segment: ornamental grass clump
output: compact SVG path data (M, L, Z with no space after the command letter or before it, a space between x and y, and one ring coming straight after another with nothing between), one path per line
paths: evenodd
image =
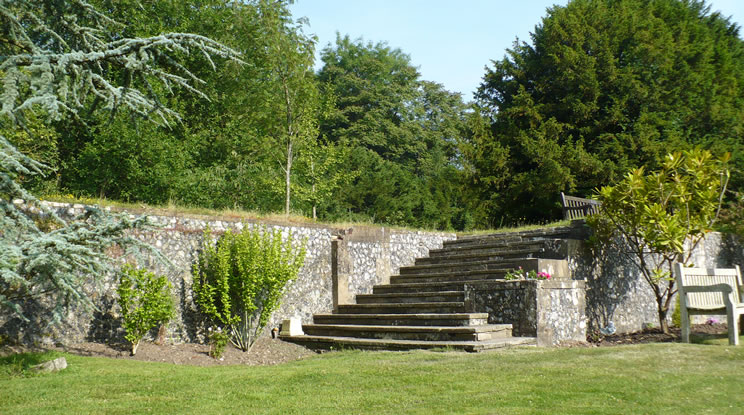
M240 233L234 233L229 230L215 243L208 228L204 234L204 244L203 249L193 269L194 282L193 286L194 300L199 310L217 327L221 327L229 334L230 342L239 349L246 351L250 349L266 325L271 314L280 304L281 298L287 285L296 278L304 262L305 252L305 241L296 244L291 235L284 240L279 229L271 230L265 227L250 230L246 225Z
M175 308L173 298L171 294L172 286L165 276L158 276L144 269L138 269L126 264L121 270L120 283L117 289L118 299L122 314L124 327L126 331L125 337L131 344L131 355L135 355L141 339L153 328L166 323L173 317Z

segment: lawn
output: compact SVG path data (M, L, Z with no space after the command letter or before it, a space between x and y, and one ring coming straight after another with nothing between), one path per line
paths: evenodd
M150 413L180 413L221 414L225 413L330 414L372 413L469 414L505 413L510 414L545 413L648 414L741 414L744 409L744 347L730 347L714 340L711 344L691 344L663 343L601 348L521 348L477 354L453 352L374 352L340 351L274 367L229 366L204 368L155 363L66 355L70 367L62 372L28 377L10 375L0 370L0 414L27 413L105 413L109 414Z

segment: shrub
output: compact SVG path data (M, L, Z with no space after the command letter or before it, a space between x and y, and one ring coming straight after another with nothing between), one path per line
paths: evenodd
M135 355L141 339L153 328L159 325L167 323L174 315L174 303L171 293L171 285L165 276L158 276L144 269L139 269L126 265L121 269L120 283L117 290L126 332L125 338L132 344L131 354Z
M209 356L215 359L220 359L223 354L227 344L230 338L228 334L223 331L220 327L214 328L210 327L208 336L210 344Z
M699 243L711 230L718 217L730 174L726 164L729 157L728 153L718 160L707 150L695 149L687 152L669 154L662 163L659 170L648 174L641 168L631 171L617 185L601 187L596 196L602 205L599 213L588 217L587 222L594 230L593 240L595 248L601 250L612 247L636 266L653 291L656 300L659 323L664 333L669 333L667 318L673 296L677 291L671 269L673 262L689 263L693 252Z
M304 240L298 247L294 245L291 235L284 241L279 230L270 231L266 228L251 230L246 226L239 234L228 231L214 244L209 229L205 231L203 249L193 270L194 279L193 292L195 301L200 311L210 319L216 326L224 327L229 334L231 343L243 351L249 350L266 325L271 314L279 305L285 288L289 282L295 279L304 262L305 250Z
M721 220L720 229L723 231L735 234L744 239L744 193L738 192L733 195L721 213Z

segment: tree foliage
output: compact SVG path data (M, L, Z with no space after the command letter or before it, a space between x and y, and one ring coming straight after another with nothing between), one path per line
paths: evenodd
M343 143L353 147L347 169L355 168L360 172L350 183L339 190L339 197L335 206L330 206L329 216L360 215L381 223L402 224L443 229L450 229L457 224L461 213L456 195L459 175L455 164L457 140L464 130L465 107L459 94L450 93L435 83L423 81L407 55L382 43L373 44L338 36L335 45L326 47L321 54L324 65L318 74L319 81L334 99L334 107L320 123L321 135L333 143Z
M602 204L599 214L588 217L587 222L594 230L594 240L600 251L609 247L625 256L627 260L635 264L655 295L660 325L665 333L669 332L667 316L673 296L676 292L675 281L671 276L672 264L678 262L689 265L693 251L711 230L718 217L730 175L726 165L729 155L717 160L706 150L694 149L689 151L669 154L662 162L659 169L648 174L644 168L634 169L615 185L602 187L595 196Z
M736 25L698 0L573 0L565 6L553 6L531 35L531 43L516 42L503 59L492 62L478 91L479 104L490 122L490 134L474 135L468 160L473 170L473 181L481 193L493 195L483 206L492 222L504 218L508 221L543 219L558 216L557 196L560 190L587 196L594 188L619 180L630 169L642 166L652 169L658 168L669 149L688 149L699 145L716 152L731 151L734 170L731 184L735 190L744 186L744 140L744 44Z
M162 95L178 88L203 97L197 88L202 80L180 63L184 55L195 54L214 66L214 59L236 59L236 52L204 36L182 33L166 33L145 37L122 36L122 26L83 0L61 1L18 1L0 3L0 76L3 85L0 94L2 132L17 131L12 138L31 136L45 128L43 122L83 122L87 114L106 114L107 118L119 111L150 118L165 125L180 117L176 111L162 104ZM22 184L28 177L43 174L48 167L20 151L4 136L0 136L0 307L11 309L20 318L27 318L24 308L29 302L46 296L46 301L34 303L51 310L50 324L60 322L63 308L72 304L93 305L85 293L84 284L112 270L106 250L115 244L125 249L143 246L124 231L144 226L146 220L112 216L91 207L81 218L66 221L44 207Z
M243 351L249 350L261 333L273 311L278 307L286 286L295 279L304 262L305 252L305 240L297 245L290 235L284 240L280 229L270 230L266 228L250 230L246 225L240 233L234 233L229 230L214 244L210 231L205 231L203 249L193 270L194 281L193 288L195 302L201 312L216 324L230 333L231 342Z

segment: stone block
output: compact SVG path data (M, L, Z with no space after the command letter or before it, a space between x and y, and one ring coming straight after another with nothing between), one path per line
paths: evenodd
M292 318L284 320L282 326L280 336L303 336L304 334L300 318Z
M67 363L65 357L59 357L59 358L49 361L43 363L32 367L32 370L38 372L42 372L46 373L59 371L67 368Z

